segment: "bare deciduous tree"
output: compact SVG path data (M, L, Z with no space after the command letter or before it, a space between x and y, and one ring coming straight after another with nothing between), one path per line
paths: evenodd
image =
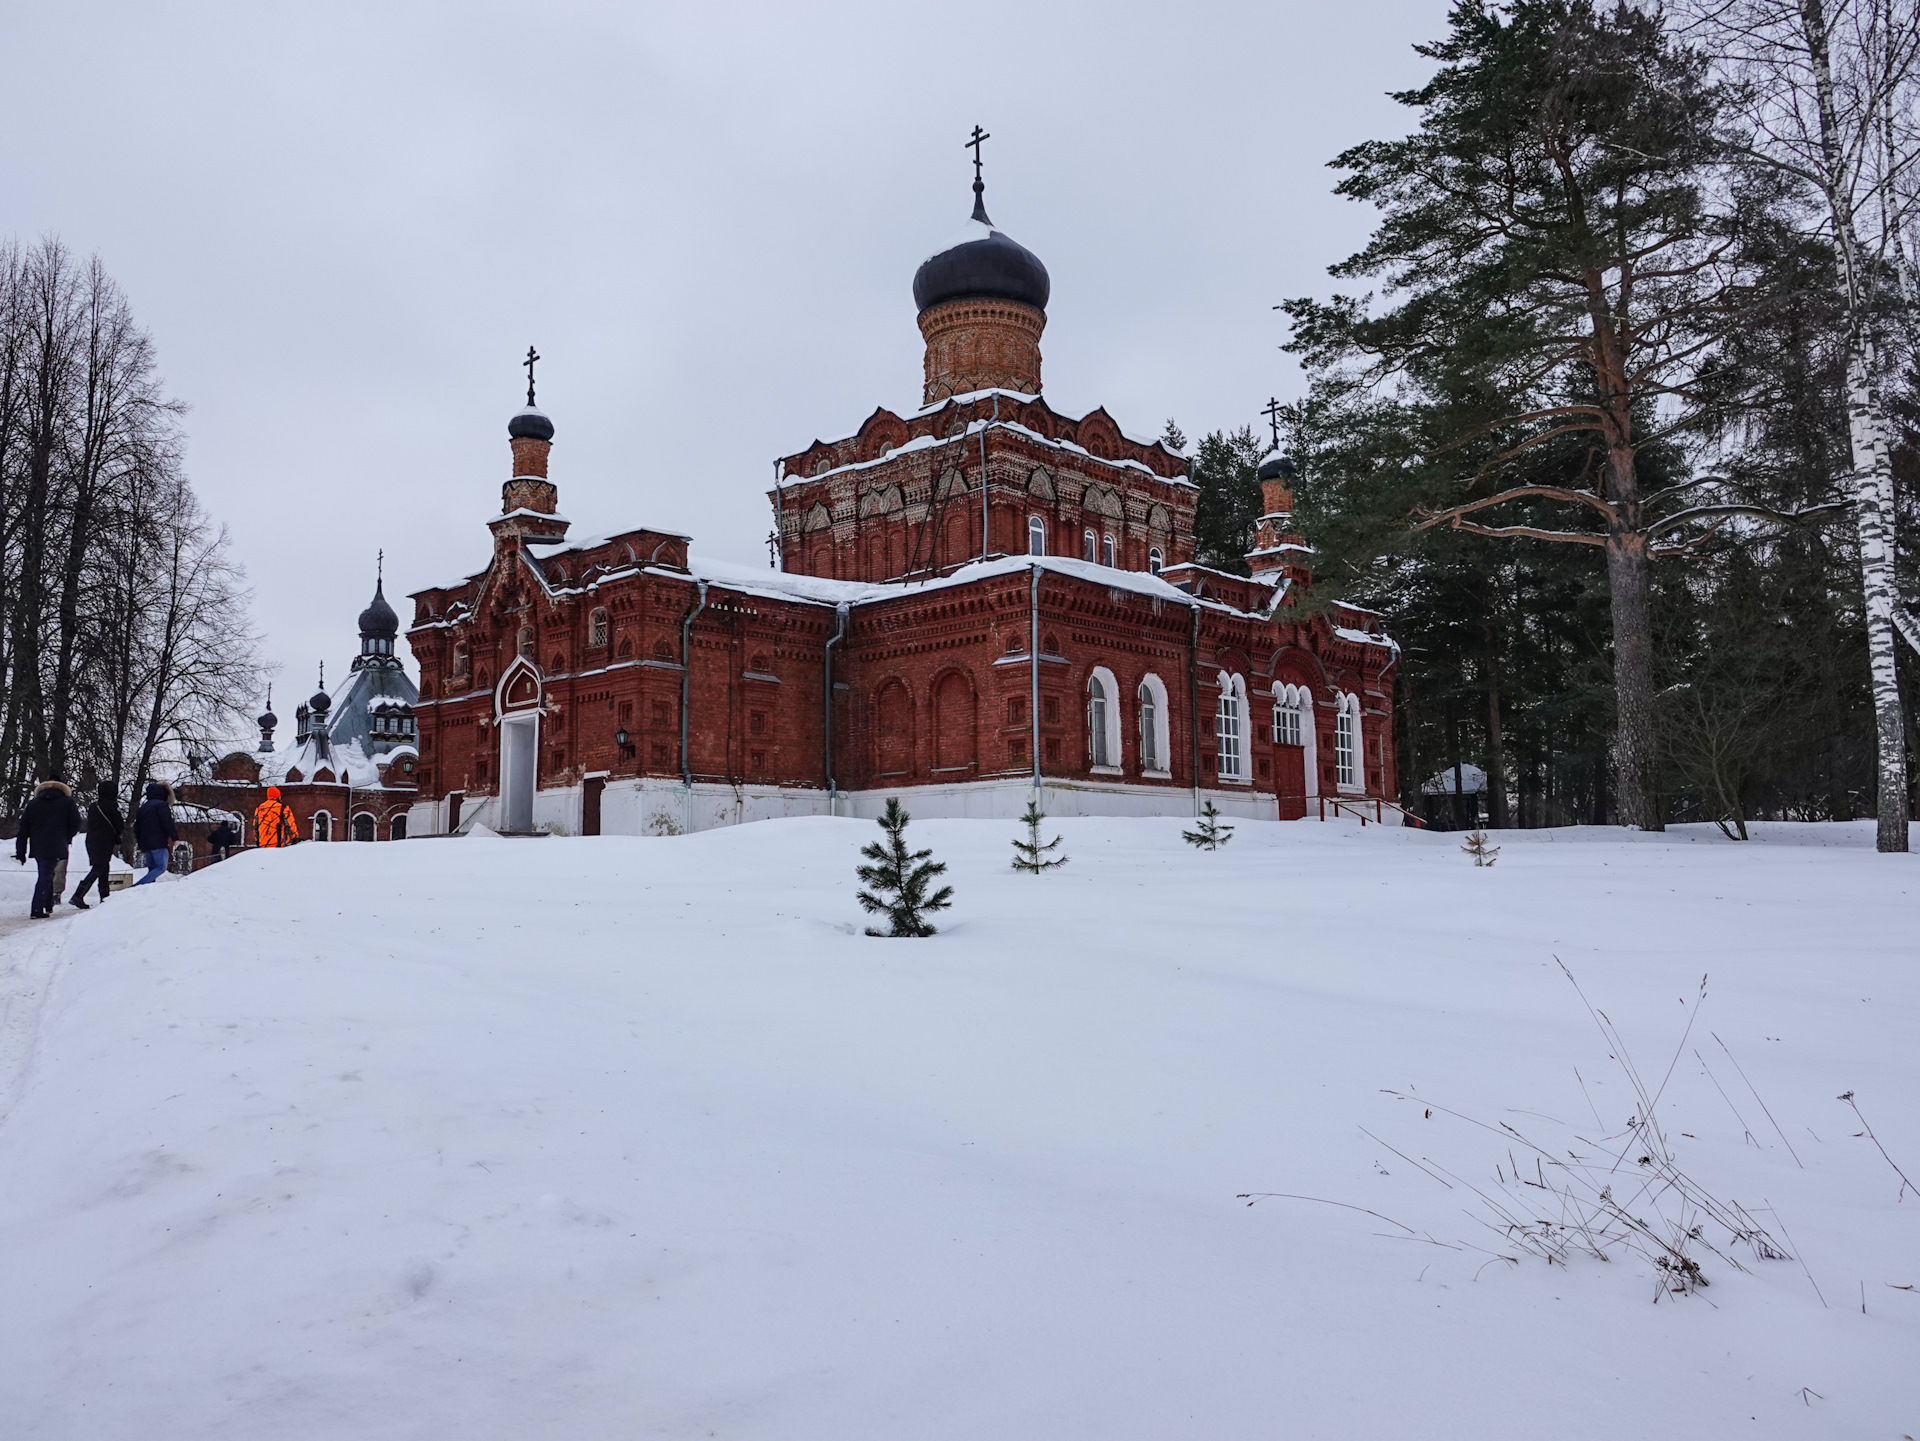
M98 261L80 263L51 239L31 248L0 246L0 812L15 812L36 779L77 769L131 790L154 766L229 732L256 688L259 666L242 576L228 555L226 537L205 518L183 473L179 406L160 390L151 339L138 327L126 299Z

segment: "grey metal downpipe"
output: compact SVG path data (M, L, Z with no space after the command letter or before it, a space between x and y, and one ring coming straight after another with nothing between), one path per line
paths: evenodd
M690 631L693 621L706 607L709 582L701 579L698 583L698 601L682 620L682 677L680 695L679 732L684 786L691 790L691 766L688 745L691 656L690 651Z
M823 768L829 794L829 815L834 814L837 792L833 760L833 649L844 637L850 611L850 603L843 601L836 605L837 624L835 633L827 640L824 651L823 752Z
M1190 762L1192 782L1194 814L1199 817L1201 811L1200 752L1200 718L1198 708L1198 648L1200 625L1200 608L1196 598L1191 604L1192 622L1189 665L1190 689Z
M1038 606L1041 566L1030 564L1031 581L1030 588L1030 722L1032 753L1033 787L1039 793L1042 788L1040 711L1039 669L1040 635L1038 616Z
M776 493L776 536L774 569L785 572L784 497L782 482L784 474L784 461L776 459L774 463L774 486Z

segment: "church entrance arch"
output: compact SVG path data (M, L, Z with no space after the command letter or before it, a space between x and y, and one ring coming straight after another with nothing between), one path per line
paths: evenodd
M526 834L533 830L533 804L536 787L540 716L543 696L540 675L535 665L524 656L516 658L503 674L495 694L499 745L499 789L501 820L500 829L507 833Z
M532 831L532 816L538 736L538 716L536 712L502 718L499 725L500 745L500 792L502 807L502 830L511 833L524 833Z

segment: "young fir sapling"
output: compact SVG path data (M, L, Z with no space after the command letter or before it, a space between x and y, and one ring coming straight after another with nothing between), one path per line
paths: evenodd
M1038 810L1037 799L1030 799L1025 814L1020 818L1028 833L1026 840L1014 839L1012 844L1016 852L1012 865L1015 870L1035 874L1067 864L1069 857L1062 855L1056 857L1049 854L1062 845L1062 837L1057 835L1050 841L1042 843L1040 839L1040 828L1046 817Z
M911 817L892 796L878 824L886 834L885 842L873 842L862 849L861 855L874 863L857 868L858 879L868 888L858 891L857 900L867 912L886 915L891 929L884 931L868 927L868 936L931 937L936 929L925 920L925 913L950 907L953 887L944 886L929 895L930 882L947 870L945 863L930 861L931 850L909 851L903 836Z
M1196 847L1210 851L1215 850L1230 841L1235 827L1221 823L1220 813L1210 797L1204 803L1196 829L1182 832L1184 840Z
M1496 861L1500 847L1489 845L1489 838L1484 829L1477 828L1468 835L1466 843L1461 847L1463 852L1472 856L1476 867L1492 866Z

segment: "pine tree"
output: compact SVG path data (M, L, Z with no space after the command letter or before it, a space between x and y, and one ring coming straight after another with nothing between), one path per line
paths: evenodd
M1183 838L1196 847L1210 851L1215 850L1229 842L1235 827L1221 823L1220 813L1212 800L1208 798L1203 805L1200 819L1195 829L1190 831L1183 831Z
M944 886L929 895L929 883L947 870L945 863L929 861L931 850L909 851L903 836L911 817L892 796L878 824L886 834L886 841L869 844L860 853L875 864L859 866L857 876L867 888L858 892L857 899L866 912L886 915L891 929L885 932L868 927L867 935L920 938L935 935L935 928L926 922L924 913L950 907L952 886Z
M1249 569L1244 557L1252 541L1263 506L1256 470L1266 451L1263 437L1257 437L1249 425L1232 432L1214 431L1199 441L1190 476L1198 488L1194 525L1195 560L1202 565L1233 574L1246 575Z
M1043 844L1040 840L1040 827L1046 816L1038 809L1037 800L1030 798L1028 807L1021 820L1028 830L1027 840L1015 839L1012 844L1017 853L1011 864L1015 870L1036 874L1066 864L1069 856L1050 857L1050 853L1063 844L1060 835Z
M1463 852L1472 856L1476 867L1492 866L1496 861L1500 847L1488 845L1489 839L1484 829L1476 828L1468 837L1466 842L1461 848Z

